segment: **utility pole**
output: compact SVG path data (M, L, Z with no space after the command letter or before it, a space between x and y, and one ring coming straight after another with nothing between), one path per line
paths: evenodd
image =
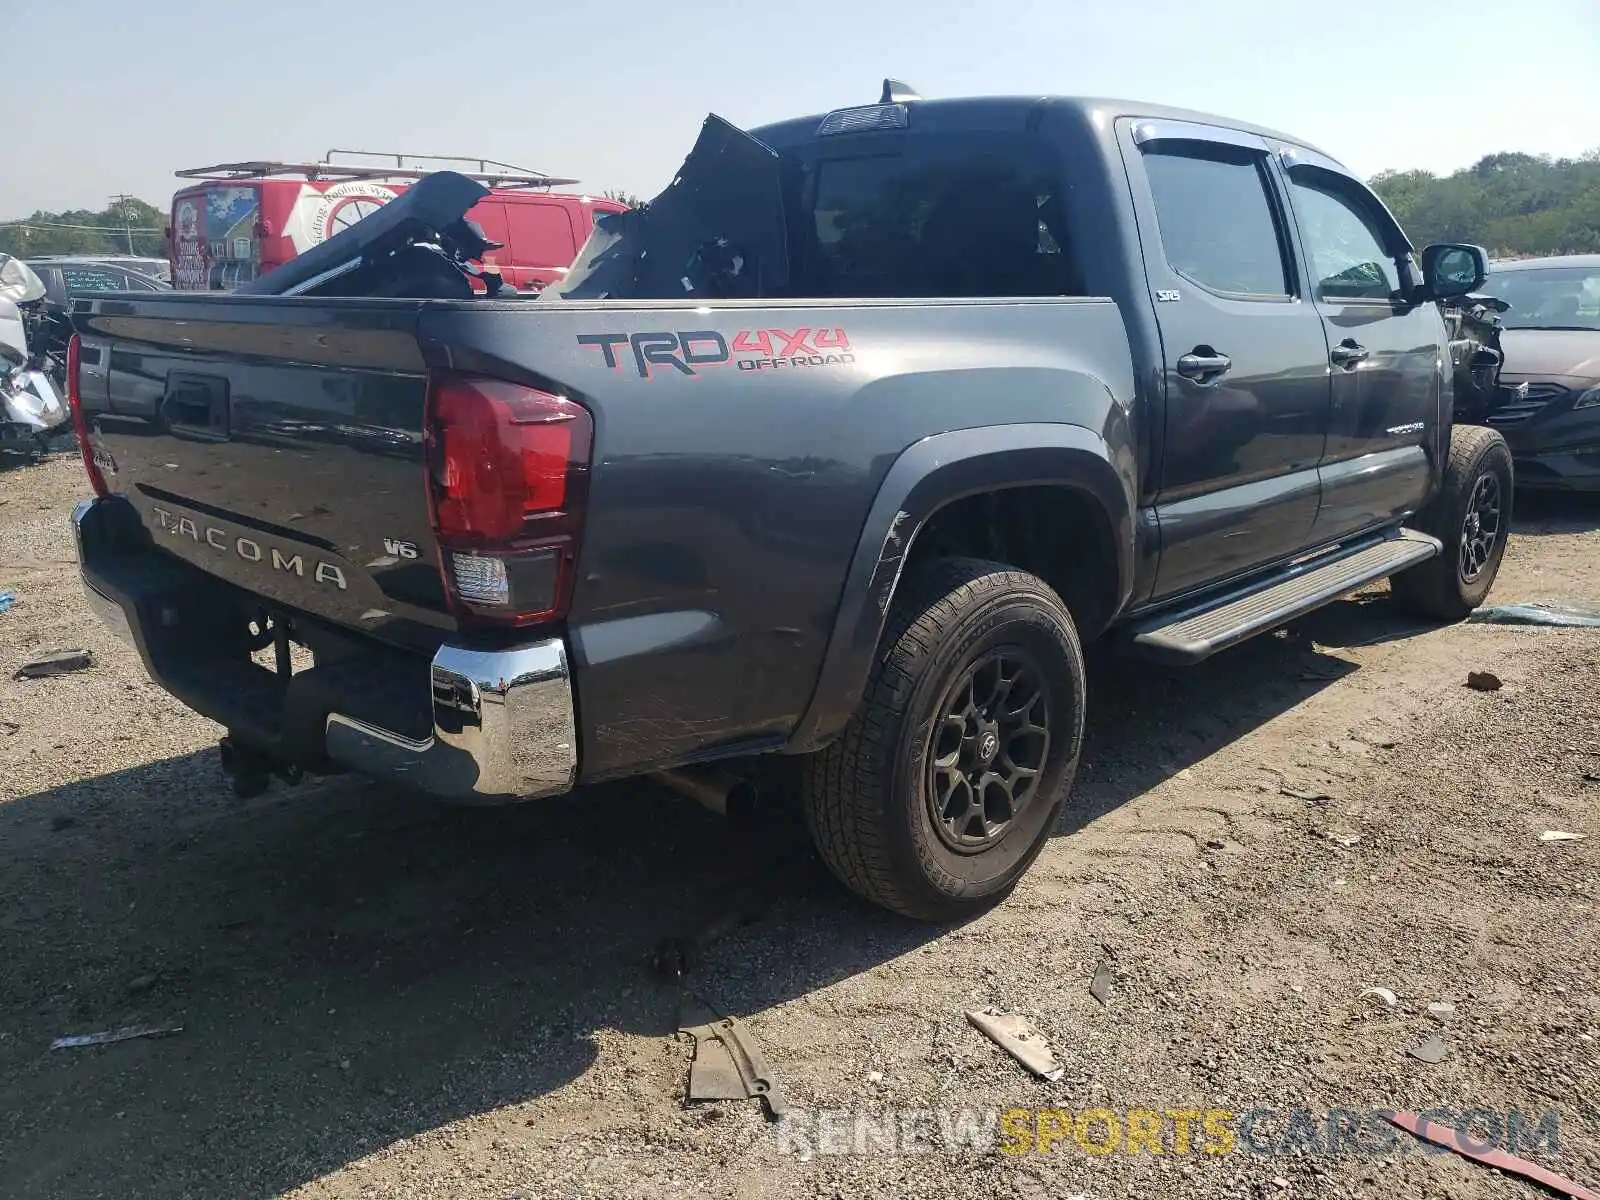
M132 256L134 252L131 219L128 214L127 204L134 198L126 194L117 194L110 197L113 203L117 205L117 210L124 222L128 254Z

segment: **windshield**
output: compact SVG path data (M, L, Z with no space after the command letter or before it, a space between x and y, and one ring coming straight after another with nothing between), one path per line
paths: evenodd
M1520 268L1513 265L1495 268L1483 288L1484 292L1505 302L1509 307L1502 320L1507 329L1571 329L1600 331L1600 265L1590 266Z

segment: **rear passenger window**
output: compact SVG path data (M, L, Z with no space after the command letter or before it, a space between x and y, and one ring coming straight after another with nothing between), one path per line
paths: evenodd
M1258 154L1211 145L1174 150L1147 150L1143 159L1156 206L1161 242L1168 263L1177 273L1208 290L1244 297L1282 299L1289 295L1290 285L1277 221Z
M796 294L826 297L980 297L1082 295L1084 288L1066 223L1061 184L1048 152L1031 137L930 135L905 138L898 153L820 159L812 165L807 199L808 217L800 231Z

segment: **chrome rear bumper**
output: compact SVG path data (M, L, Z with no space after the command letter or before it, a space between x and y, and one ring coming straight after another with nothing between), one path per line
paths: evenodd
M546 638L507 650L486 651L445 644L433 656L429 673L431 732L420 739L341 712L337 700L321 719L327 759L361 773L393 781L452 802L474 804L505 803L565 793L574 786L578 767L574 701L567 650L561 638ZM183 651L182 629L163 629L160 614L171 610L151 599L135 563L98 550L96 539L85 532L100 501L79 502L72 517L84 587L91 611L118 636L138 649L149 676L197 711L226 725L226 696L198 688L191 677L180 692L157 666L158 660L169 667Z
M461 802L494 803L560 794L573 788L577 766L575 721L567 654L563 642L555 637L503 652L488 653L446 645L437 650L431 665L433 733L422 742L335 712L325 719L328 756L362 773L391 778L437 796Z

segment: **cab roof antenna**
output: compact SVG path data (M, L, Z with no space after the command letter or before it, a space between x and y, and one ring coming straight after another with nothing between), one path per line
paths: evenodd
M924 99L914 88L902 81L890 78L884 78L879 104L897 104Z

